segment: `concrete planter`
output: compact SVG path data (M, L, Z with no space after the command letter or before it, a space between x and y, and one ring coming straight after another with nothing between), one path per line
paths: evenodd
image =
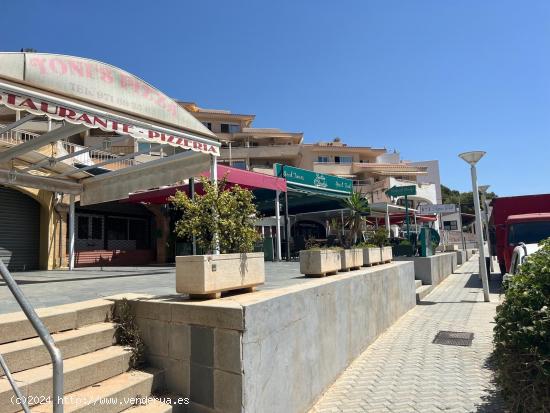
M380 251L381 253L381 261L384 263L388 263L392 261L393 254L392 253L392 247L390 246L384 246L386 247L381 247Z
M320 249L322 250L304 250L300 251L300 272L310 277L322 277L329 274L336 274L341 268L341 252L338 250Z
M370 266L381 263L381 255L380 248L378 247L370 247L368 248L363 248L363 266Z
M264 256L263 252L255 253L183 256L176 256L176 292L188 294L192 297L203 298L220 298L221 292L238 289L250 289L265 282Z
M341 271L348 271L352 269L359 269L363 264L363 253L362 249L358 248L354 248L350 249L345 249L340 251L341 255Z

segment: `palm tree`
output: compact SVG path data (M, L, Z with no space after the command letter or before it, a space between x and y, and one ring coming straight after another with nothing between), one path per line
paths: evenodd
M350 232L350 244L355 245L362 230L364 220L365 220L364 216L368 214L370 210L367 199L363 196L362 192L354 191L349 197L345 199L345 206L350 212L346 222L346 225Z

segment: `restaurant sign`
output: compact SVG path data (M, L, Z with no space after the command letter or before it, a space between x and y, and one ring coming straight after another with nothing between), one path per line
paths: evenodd
M164 128L155 128L151 125L143 122L134 122L129 118L124 118L112 116L103 111L97 111L80 105L76 106L34 96L24 93L15 93L7 89L0 87L0 104L17 111L23 110L36 115L45 116L57 120L62 120L74 124L81 124L93 128L98 128L104 131L117 133L131 136L137 139L155 143L166 144L217 156L219 155L219 147L210 143L196 139L183 133L170 133Z
M342 178L331 175L319 173L286 165L276 164L274 166L274 172L277 177L284 177L289 185L294 185L301 188L327 192L331 192L342 195L349 195L353 190L353 180Z

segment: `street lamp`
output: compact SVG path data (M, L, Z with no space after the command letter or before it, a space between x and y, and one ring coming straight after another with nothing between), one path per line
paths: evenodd
M483 151L472 151L459 154L459 157L469 164L470 164L471 168L472 191L475 210L475 221L479 247L479 265L485 302L490 302L487 271L485 262L484 246L481 219L481 215L479 197L477 182L476 163L487 153Z
M490 265L490 269L491 273L495 271L494 270L491 249L491 243L489 233L490 235L489 228L489 213L488 204L486 198L486 194L490 186L491 185L480 185L478 188L481 194L481 203L483 207L485 227L485 236L487 241L488 251Z

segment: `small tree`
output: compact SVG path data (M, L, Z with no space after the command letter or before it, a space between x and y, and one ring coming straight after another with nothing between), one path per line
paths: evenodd
M370 240L372 243L380 247L388 246L389 242L387 233L387 229L383 228L377 228L371 237Z
M350 237L349 244L353 245L357 243L363 227L364 217L369 211L368 201L361 192L354 191L345 201L346 208L351 212L346 221L346 226L349 230Z
M204 178L201 179L204 195L195 195L194 199L189 198L186 193L178 191L170 200L176 208L182 211L182 216L175 226L175 232L180 237L190 238L195 237L197 245L205 251L212 253L216 247L214 235L217 234L221 253L245 253L253 251L255 242L259 236L255 229L254 224L257 214L256 206L253 202L254 197L251 191L242 188L237 185L229 187L225 178L213 184Z

